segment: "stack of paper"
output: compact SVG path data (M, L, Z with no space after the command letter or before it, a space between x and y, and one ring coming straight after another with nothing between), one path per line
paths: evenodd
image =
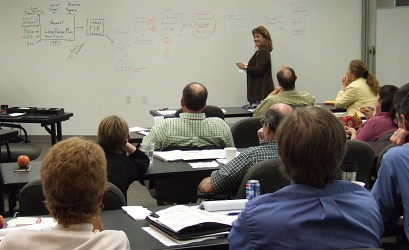
M187 161L192 160L215 159L220 158L225 158L225 154L223 149L217 149L213 150L195 150L183 151L179 150L165 151L155 151L154 153L154 157L164 161L174 161L183 160Z
M182 205L178 205L164 209L151 215L146 218L152 228L177 242L181 240L197 239L210 236L213 237L226 236L231 228L231 222L228 217L198 209L194 207L190 207Z

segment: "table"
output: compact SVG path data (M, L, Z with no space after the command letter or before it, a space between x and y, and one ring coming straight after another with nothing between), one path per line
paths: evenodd
M200 242L192 243L184 245L169 247L165 246L159 241L143 230L142 227L148 227L149 223L144 220L140 221L136 221L120 208L119 210L113 210L103 211L100 213L100 217L106 230L120 230L124 231L128 238L130 243L131 249L200 249L228 249L228 242L226 237L215 239L207 240ZM156 212L171 206L161 206L159 207L152 207L148 208L151 212ZM11 216L4 219L6 222L13 219ZM40 216L43 217L50 217L48 216Z
M102 221L106 229L117 230L121 230L125 232L130 242L131 249L195 249L193 248L202 249L228 249L228 245L227 238L220 238L212 240L207 240L200 242L177 246L167 247L143 230L142 227L148 227L149 223L145 220L141 221L136 221L126 214L126 212L122 210L118 210L102 211L100 215ZM155 212L166 208L169 206L162 206L160 207L154 207L148 208L150 211Z
M33 180L40 178L40 172L39 172L42 161L31 161L31 170L27 172L14 172L13 170L17 163L0 163L0 175L1 179L0 188L0 215L6 216L5 206L4 202L5 194L8 194L9 209L8 210L11 216L16 205L16 195L18 190L24 187L24 185Z
M240 107L221 107L222 110L223 108L226 112L224 114L225 118L242 117L252 117L253 113L244 108ZM164 116L158 112L158 110L150 110L150 114L153 116ZM174 114L170 114L172 115L165 115L165 118L173 118L174 116ZM169 109L172 110L178 110L178 108L174 109Z
M324 103L316 103L315 106L330 110L331 112L336 113L342 113L346 112L346 109L344 108L336 108L335 106L326 104Z
M7 114L1 113L0 116L0 126L4 125L7 126L7 123L39 123L51 136L51 141L52 145L56 144L57 142L62 140L62 127L61 122L68 120L73 116L73 113L66 113L59 115L37 114L27 114L20 116L12 117Z
M5 142L13 138L13 137L18 135L18 131L16 130L0 130L0 163L1 161L1 146L2 142ZM8 156L10 160L11 158L11 154L9 150L8 151Z

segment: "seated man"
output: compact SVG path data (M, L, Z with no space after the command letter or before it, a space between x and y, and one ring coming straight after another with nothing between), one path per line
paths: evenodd
M234 147L234 141L229 127L225 121L216 117L211 117L207 118L202 112L206 106L206 102L208 94L207 89L201 83L193 82L184 87L181 102L183 113L180 113L180 118L168 118L153 126L148 135L143 139L142 143L151 142L155 143L155 150L164 150L172 148L195 148L212 147L217 148ZM177 203L181 204L188 203L194 200L197 194L197 186L204 176L198 173L197 175L191 176L184 178L160 179L156 180L154 189L149 188L149 183L145 180L145 185L153 198L157 200L158 205L162 205L163 202L170 203Z
M314 105L315 101L313 97L307 92L297 92L295 89L295 82L297 78L293 69L289 67L281 66L277 73L278 87L267 96L258 106L253 112L253 116L264 116L269 107L277 103L284 103L293 106L301 106Z
M233 159L227 164L223 166L218 170L212 172L211 177L208 177L202 180L198 187L198 190L203 193L209 194L218 193L229 193L235 196L244 177L250 167L259 162L267 159L276 158L277 156L275 137L275 133L278 126L285 116L292 113L292 108L288 105L280 103L278 104L274 104L267 112L262 120L264 139L260 141L260 146L252 147L249 148Z
M265 194L250 200L234 222L228 236L229 248L234 249L341 249L354 248L377 248L381 246L381 238L383 231L383 223L375 199L364 187L348 181L337 180L340 172L340 163L343 158L346 147L346 140L344 128L332 113L327 110L313 106L297 109L282 121L277 130L276 134L277 150L283 164L282 171L285 176L291 180L291 184L273 193Z
M409 242L408 244L409 235L409 153L409 82L398 90L394 98L394 105L398 118L398 124L399 128L390 139L396 146L388 150L383 156L380 167L378 171L378 177L371 191L378 204L384 225L398 224L400 218L403 214L404 224L404 229L406 236L401 242L402 246L398 249L409 249Z
M202 112L206 106L206 102L208 94L207 89L201 84L196 82L192 82L183 89L183 94L181 102L183 113L180 114L180 118L166 119L152 127L148 135L143 138L143 142L155 142L155 150L164 150L168 148L183 147L189 147L196 148L212 146L219 148L229 147L234 146L233 138L229 127L225 121L219 118L214 117L208 118Z

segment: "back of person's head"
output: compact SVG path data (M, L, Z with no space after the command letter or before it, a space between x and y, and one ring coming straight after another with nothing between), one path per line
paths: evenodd
M295 82L297 78L297 77L294 70L291 67L281 66L277 73L277 79L280 85L283 89L284 90L291 90L295 89Z
M363 78L367 80L367 84L368 84L372 92L375 96L378 92L379 88L379 83L377 79L373 74L369 73L367 67L363 61L356 59L357 60L352 60L349 65L349 69L352 74L357 78Z
M271 36L268 30L263 26L258 26L258 27L253 29L252 31L252 35L259 34L263 36L266 40L264 46L268 48L270 52L273 50L273 45Z
M96 143L77 137L73 137L58 143L51 148L44 158L40 171L44 194L46 199L45 203L51 217L57 219L59 223L65 226L72 224L84 223L90 220L99 214L100 208L99 200L105 191L107 186L107 172L106 168L107 164L103 149Z
M399 116L404 114L405 118L405 119L409 120L409 83L408 83L399 88L394 97L394 107L398 116L398 120L401 124L402 121L402 117Z
M192 82L185 86L183 90L183 94L184 104L187 109L194 111L198 111L204 108L206 104L208 94L207 90L205 86L197 82Z
M330 111L314 106L308 106L304 108L296 108L294 112L285 118L278 127L276 134L277 150L283 164L282 169L283 174L289 179L294 181L299 184L306 184L316 188L323 188L338 177L340 163L343 158L346 147L346 139L344 129L342 125Z
M105 118L100 122L98 130L98 142L105 150L116 153L124 153L125 145L127 141L127 137L129 133L129 128L127 122L123 119L117 116L113 115Z
M385 85L381 87L380 87L378 92L379 98L380 103L381 101L381 112L387 112L389 113L391 118L394 119L396 116L396 111L394 107L393 106L393 102L395 94L399 88L393 85Z
M291 106L282 103L278 103L271 106L267 111L264 118L262 118L262 124L265 122L269 124L270 130L275 133L276 132L279 125L286 116L292 113L293 110Z

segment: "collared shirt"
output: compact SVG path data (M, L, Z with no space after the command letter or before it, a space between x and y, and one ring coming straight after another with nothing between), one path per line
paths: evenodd
M213 187L217 193L221 193L227 191L235 195L245 175L251 166L255 164L264 160L278 157L277 153L276 142L273 140L265 140L260 142L260 146L252 147L249 148L240 154L218 170L212 172L211 177L211 182Z
M233 138L229 127L225 121L219 118L211 117L207 119L204 113L181 113L179 118L171 118L165 119L152 127L148 135L143 138L143 142L155 142L155 150L162 150L175 147L198 147L213 146L221 148L234 146Z
M376 94L373 94L368 84L366 79L362 78L358 78L358 79L352 82L343 90L339 91L336 97L335 102L335 108L347 108L347 114L350 116L354 115L355 112L361 117L365 116L359 111L361 107L369 106L373 106L375 102L376 98Z
M279 103L283 103L294 106L309 105L314 105L315 102L313 97L307 92L298 92L294 89L295 90L287 90L275 95L270 95L265 98L258 106L253 112L253 116L264 116L268 109L273 105Z
M385 153L382 159L380 167L378 171L378 177L371 191L378 205L384 223L389 224L398 223L400 216L403 215L404 221L404 229L407 237L409 240L409 163L409 142L401 146L397 146L390 149Z
M293 183L273 193L261 195L247 202L245 207L233 223L228 239L230 249L336 249L359 248L377 248L381 246L381 239L383 231L383 223L373 196L363 187L349 181L332 181L326 188L318 189L308 185Z
M374 141L380 137L391 132L395 132L398 128L397 124L394 123L391 118L389 112L379 112L381 113L376 113L375 116L369 119L363 124L360 127L357 131L357 135L355 139L358 140L369 142L370 141Z

